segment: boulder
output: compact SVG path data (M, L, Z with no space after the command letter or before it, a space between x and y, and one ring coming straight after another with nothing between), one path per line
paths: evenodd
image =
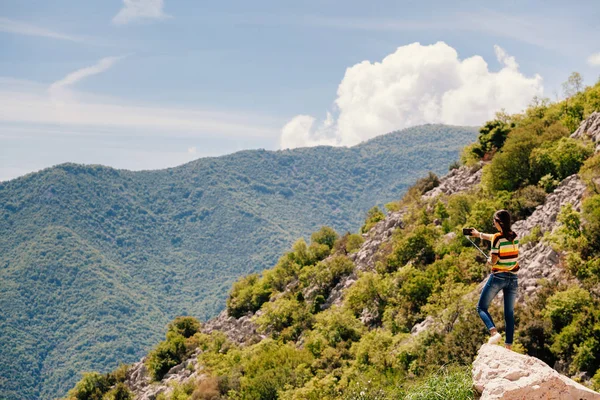
M473 375L474 387L481 395L482 400L504 399L509 400L535 400L539 399L550 400L600 400L600 394L586 387L559 373L537 358L516 353L497 345L484 344L480 349L473 365Z

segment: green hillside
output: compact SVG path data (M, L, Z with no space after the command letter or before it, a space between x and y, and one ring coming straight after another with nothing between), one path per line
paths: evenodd
M449 164L457 159L461 148L476 139L476 129L435 125L428 125L388 134L350 148L318 147L279 151L250 150L215 158L204 158L172 169L134 172L98 166L64 164L0 184L0 397L14 399L45 399L63 395L84 370L111 370L121 362L135 361L161 338L166 323L177 315L188 314L203 319L216 315L224 306L225 296L238 276L272 267L280 254L298 237L306 237L321 225L330 225L340 232L358 230L368 208L400 198L410 184L429 171L445 174Z
M490 267L461 233L464 225L493 233L492 218L496 209L508 209L517 220L527 218L564 179L577 173L585 184L581 212L566 203L557 215L556 229L542 234L535 227L519 242L549 246L561 254L559 262L546 261L548 268L562 269L565 275L555 281L541 280L537 294L517 303L514 351L530 354L598 391L600 387L600 210L600 155L589 140L570 138L570 133L591 113L600 110L600 82L555 105L545 101L532 104L523 114L499 116L482 127L477 141L463 150L461 160L468 165L486 159L481 182L466 191L425 199L420 196L432 182L428 177L418 180L399 201L388 204L388 209L403 210L401 227L377 248L375 268L357 272L340 304L324 309L320 306L339 281L350 276L355 266L349 254L357 249L358 235L342 236L326 226L314 232L308 243L298 239L270 270L238 279L227 300L229 316L260 310L251 320L266 337L240 345L219 331L201 333L199 323L190 317L178 318L168 327L166 338L149 353L146 365L153 380L160 381L168 370L199 350L202 379L172 386L172 393L158 395L161 400L211 399L260 400L292 400L475 399L470 372L471 362L489 335L475 310L477 289ZM68 399L130 399L126 368L105 375L88 374L69 392ZM435 323L419 335L411 335L412 328L429 316ZM504 319L496 303L489 309L502 332Z

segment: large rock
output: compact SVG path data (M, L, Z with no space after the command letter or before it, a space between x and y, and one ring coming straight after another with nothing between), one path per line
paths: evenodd
M479 350L478 355L473 364L473 373L474 387L481 395L482 400L504 399L509 400L535 400L539 399L550 400L594 400L600 400L600 394L562 375L537 358L519 354L506 349L500 346L484 344Z
M459 192L468 190L480 183L482 174L482 168L484 163L480 161L479 163L473 166L463 166L459 168L451 170L449 173L440 179L440 184L436 187L422 195L422 200L430 200L441 194L450 195Z
M600 151L600 112L594 112L586 119L581 123L579 127L571 136L573 138L588 138L592 140L596 145L596 152Z

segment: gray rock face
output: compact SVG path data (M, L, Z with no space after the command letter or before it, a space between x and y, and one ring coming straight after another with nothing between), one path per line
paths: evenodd
M546 199L545 203L537 207L533 214L526 219L515 223L512 228L520 238L530 234L535 227L539 227L541 233L552 232L556 227L556 219L562 207L567 204L572 204L575 210L580 211L583 195L586 189L584 184L577 175L572 175L564 180ZM519 263L521 267L519 271L519 288L518 297L521 301L525 296L535 294L539 285L539 279L544 278L550 280L563 279L563 270L559 266L559 255L549 246L542 242L531 242L520 246Z
M513 230L521 237L529 234L534 227L538 226L541 230L544 233L553 229L556 223L556 218L562 206L568 203L572 204L577 211L580 211L582 199L586 187L577 174L574 174L563 180L553 193L548 195L544 204L537 207L533 214L524 220L518 221L513 225Z
M480 349L474 362L472 371L474 387L481 395L482 400L504 399L521 400L540 400L545 399L568 400L600 400L600 394L560 374L539 359L513 352L497 345L484 344Z
M349 256L355 264L358 271L374 270L376 256L382 243L389 241L394 230L402 227L402 218L406 211L405 209L388 214L385 219L379 222L367 233L362 235L366 239L357 253L352 254Z
M596 152L600 151L600 112L594 112L586 119L581 123L579 127L571 136L573 138L588 138L592 140L596 145Z
M193 380L203 379L206 375L200 374L203 368L197 365L197 358L201 350L196 350L190 357L183 362L171 368L160 382L152 382L145 364L146 358L143 358L129 369L125 383L132 392L136 400L154 400L160 394L168 395L172 390L171 383L184 383Z
M459 168L451 170L449 173L440 179L440 185L433 189L423 194L422 199L427 200L432 199L441 194L450 195L461 191L465 191L480 183L481 179L483 162L479 162L478 164L472 167L463 166Z
M252 315L243 316L238 319L230 316L227 314L227 310L223 310L217 317L210 320L203 324L201 331L204 333L210 333L214 331L220 331L226 334L229 340L237 344L244 344L250 341L259 340L263 337L257 333L256 326L252 320Z

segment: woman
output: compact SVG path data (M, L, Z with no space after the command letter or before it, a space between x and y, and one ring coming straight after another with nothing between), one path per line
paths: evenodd
M518 258L518 244L517 235L511 230L511 216L507 210L499 210L494 215L493 219L495 227L500 231L494 234L486 234L473 229L470 235L491 242L491 252L488 261L492 266L492 271L482 292L477 306L477 310L481 318L490 332L491 336L487 343L494 344L501 340L501 336L497 330L491 316L488 311L488 306L501 289L504 297L504 314L506 329L505 347L511 350L514 333L514 304L516 299L518 279L516 273L519 269Z

